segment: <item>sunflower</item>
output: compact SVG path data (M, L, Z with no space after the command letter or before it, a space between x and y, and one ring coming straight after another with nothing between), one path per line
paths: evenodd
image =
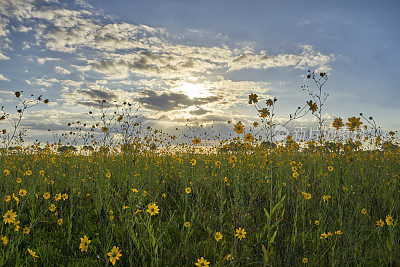
M3 217L4 217L4 220L3 220L5 224L8 224L15 223L16 216L17 216L15 211L14 213L12 209L8 211L7 211Z
M235 236L237 236L240 240L244 238L245 238L246 233L244 229L240 228L235 230L237 231L236 232Z
M190 228L190 222L186 222L185 221L184 226L188 228L189 226Z
M266 101L266 105L268 106L272 106L274 103L275 102L271 99L269 99Z
M343 122L341 118L335 118L332 124L333 127L337 129L335 130L338 130L342 127L344 126Z
M55 195L55 199L56 201L60 201L61 199L61 193L59 193Z
M270 115L270 113L268 109L266 108L262 108L264 109L258 110L260 114L261 117L264 118Z
M151 216L155 215L159 213L159 209L157 205L154 202L153 204L149 204L148 207L147 211Z
M223 236L220 232L216 232L214 236L215 240L218 241L222 239L223 237Z
M350 131L354 131L359 129L360 125L363 124L360 120L361 118L359 117L357 118L353 116L354 117L348 118L348 123L346 123L346 125L349 129Z
M198 144L202 141L198 138L194 138L193 140L193 144L197 145Z
M83 238L81 238L81 242L79 246L79 247L81 250L81 252L85 251L87 252L88 247L91 242L85 234Z
M187 194L191 193L191 188L189 187L188 186L185 190L185 191Z
M258 98L257 94L253 94L253 93L249 95L249 104L257 103L258 101L257 97Z
M244 131L244 126L240 120L234 127L234 131L238 134L242 134Z
M49 208L50 211L53 212L55 211L56 207L54 204L51 204Z
M312 197L310 193L302 192L302 194L304 197L304 198L308 200L309 199Z
M244 136L244 140L247 142L251 142L255 139L254 138L250 133L248 133Z
M36 260L36 258L38 258L40 257L36 254L37 253L32 250L28 248L29 249L27 249L30 255Z
M317 109L318 109L317 104L313 102L310 100L311 101L307 101L307 103L309 106L309 110L311 110L313 114Z
M199 258L195 264L197 266L208 266L210 265L210 261L209 263L206 259L203 258L205 257L201 257L200 260Z
M389 215L387 215L385 220L387 225L389 226L393 225L393 218Z
M20 189L19 191L19 195L22 197L24 197L27 193L28 192L24 189Z
M367 211L364 207L361 211L361 212L364 216L367 212Z
M330 195L324 195L323 198L325 204L331 197Z
M378 222L377 220L377 225L383 227L384 225L384 223L381 218Z
M119 247L114 246L110 252L106 254L110 257L110 261L114 266L116 262L118 260L119 260L122 255L121 252L121 250L119 250Z
M8 241L8 238L6 236L2 236L1 239L1 240L3 244L3 245L7 245Z

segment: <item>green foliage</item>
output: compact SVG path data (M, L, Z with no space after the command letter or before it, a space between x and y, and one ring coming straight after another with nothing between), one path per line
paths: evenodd
M267 149L260 147L241 153L230 150L213 154L187 154L147 153L138 157L132 154L94 153L88 156L68 153L53 154L45 150L30 154L16 151L0 155L1 204L0 211L3 217L11 208L16 213L20 228L15 232L16 225L1 223L1 237L7 236L7 245L0 244L0 265L33 265L34 259L26 249L31 249L40 257L35 261L41 265L93 266L111 264L108 254L115 245L122 253L115 265L136 266L193 266L201 256L213 265L223 266L231 263L236 266L247 265L300 265L305 257L310 265L399 265L400 237L398 219L400 203L399 193L400 153L391 151L363 151L350 144L345 150L338 150L334 143L328 146L302 150L279 146ZM86 252L78 249L85 234L91 241ZM154 202L160 210L153 216L146 210ZM241 240L235 233L240 227L247 233ZM215 238L216 231L224 235L218 242ZM29 235L22 232L26 226L30 229ZM52 203L56 206L54 212L49 209ZM44 198L46 192L50 193L50 198ZM384 226L376 225L380 219ZM189 222L191 226L185 227L184 222ZM20 193L24 188L28 194Z

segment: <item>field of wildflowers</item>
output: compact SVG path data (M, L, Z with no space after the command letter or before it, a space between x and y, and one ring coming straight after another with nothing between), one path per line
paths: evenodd
M2 150L0 156L1 202L0 265L51 266L55 265L94 266L116 265L125 266L230 266L348 265L375 266L400 264L400 236L398 220L400 212L400 150L392 139L376 136L363 140L356 139L344 142L313 141L305 143L296 142L289 137L280 144L259 140L254 132L247 131L240 121L231 126L235 135L228 140L221 140L210 150L202 150L203 139L198 136L189 137L191 142L169 149L167 144L160 150L159 130L148 129L149 135L144 138L135 136L128 142L118 146L96 149L88 145L77 151L60 143ZM263 108L256 94L251 94L248 103L254 104L259 114L260 123L254 124L254 128L263 126L267 132L273 124L276 99L267 99ZM324 97L320 94L322 102L310 100L290 117L290 121L310 112L318 118L320 128L325 124L321 111ZM344 127L354 130L361 126L361 118L351 117L346 126L340 118L335 118L331 125L337 129ZM113 123L106 124L105 115L96 126L106 145ZM124 122L128 115L115 116L115 123ZM372 142L375 149L364 147L361 142ZM125 129L131 126L140 127L135 123L127 123Z

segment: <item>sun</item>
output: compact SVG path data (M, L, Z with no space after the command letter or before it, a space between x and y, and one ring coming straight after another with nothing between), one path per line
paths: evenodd
M173 89L175 92L179 92L183 93L189 97L191 99L198 98L207 97L211 95L210 90L210 88L204 83L203 83L183 82Z

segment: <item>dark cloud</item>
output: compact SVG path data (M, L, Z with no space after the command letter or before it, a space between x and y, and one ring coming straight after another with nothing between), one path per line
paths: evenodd
M123 71L126 72L130 71L133 72L140 72L151 73L156 74L160 72L160 68L157 65L149 63L149 61L144 57L132 61L120 60L100 60L99 62L92 64L93 69L104 73L111 73Z
M197 98L191 99L186 95L182 93L172 93L166 92L162 93L158 93L154 91L147 90L140 93L144 96L139 98L138 97L138 101L144 105L148 109L159 111L169 111L179 109L186 108L190 106L196 106L213 102L218 101L220 97L214 96L203 98Z
M239 62L247 58L246 54L243 54L233 59L233 62Z
M211 111L202 108L198 108L200 109L193 110L189 112L189 114L194 115L203 115Z
M118 104L108 102L102 103L99 101L78 101L76 102L79 106L80 105L92 108L101 108L116 107L117 105Z
M83 90L79 90L79 93L89 96L91 99L95 99L111 101L117 99L117 95L110 91L107 91L95 89L81 89Z
M203 117L203 121L208 122L226 122L232 119L228 116L223 115L209 114L211 115L207 115Z

